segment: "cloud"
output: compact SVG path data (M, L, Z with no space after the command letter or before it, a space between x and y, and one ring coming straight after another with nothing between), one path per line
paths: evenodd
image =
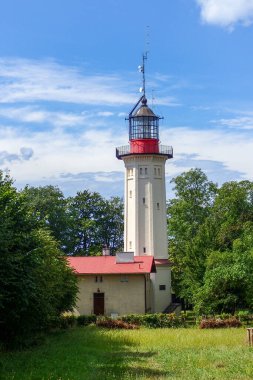
M136 85L130 81L123 78L117 74L109 74L105 75L83 72L79 68L64 66L52 60L29 60L17 58L0 58L0 103L7 104L14 103L57 102L84 105L100 105L113 107L121 105L134 104L138 95L135 91ZM176 106L178 103L174 97L160 97L156 102L160 104ZM158 79L153 84L159 87ZM41 116L33 114L35 118Z
M253 129L253 117L248 117L244 116L246 117L225 118L221 119L212 121L214 123L219 124L217 125L227 126L227 127L240 129L251 130Z
M0 97L0 103L29 102L41 101L50 102L48 101L73 103L78 104L100 104L113 106L124 104L132 104L135 99L134 95L129 93L128 83L117 75L84 74L76 68L63 66L51 60L40 61L20 59L14 59L2 58L0 61L0 84L1 88Z
M88 117L87 115L83 114L79 114L56 111L48 111L37 106L27 106L23 107L10 107L0 108L0 117L18 122L29 123L34 123L32 124L40 123L44 123L42 124L48 123L57 126L71 126L82 125Z
M249 26L253 21L253 0L196 0L201 9L201 17L203 22L228 28L232 28L237 22L245 26Z
M6 151L0 151L0 165L11 164L12 162L19 161L28 161L33 155L33 150L30 148L25 147L21 147L20 150L20 154L10 153Z

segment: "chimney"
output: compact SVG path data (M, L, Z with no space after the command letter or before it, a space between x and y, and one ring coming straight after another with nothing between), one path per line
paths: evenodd
M105 256L110 256L110 248L107 247L107 245L104 245L102 249L102 255Z

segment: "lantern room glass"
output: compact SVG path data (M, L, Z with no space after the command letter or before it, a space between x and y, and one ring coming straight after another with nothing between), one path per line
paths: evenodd
M129 140L138 139L159 139L159 117L154 116L135 116L129 118Z

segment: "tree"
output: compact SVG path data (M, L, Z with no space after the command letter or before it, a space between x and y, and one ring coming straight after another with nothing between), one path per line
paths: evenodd
M30 187L26 186L22 192L26 201L30 211L35 219L36 219L40 222L42 227L46 227L50 229L51 232L54 237L59 243L63 251L68 252L68 234L69 222L67 206L67 202L61 190L57 187L49 185L50 186L38 187Z
M168 225L169 247L169 256L174 265L172 269L173 281L173 287L178 295L191 303L193 300L193 296L198 288L201 284L205 270L205 253L201 246L200 242L197 238L200 228L210 214L217 190L216 186L213 182L209 181L206 175L199 169L193 169L184 173L170 181L175 184L174 188L176 197L168 203Z
M253 222L253 183L249 181L244 181L236 182L232 181L223 184L219 190L213 206L212 212L209 220L209 224L215 227L216 231L215 236L215 249L225 250L232 248L234 240L240 237L243 231L244 225L247 222Z
M74 306L77 292L77 278L67 264L66 259L48 230L42 228L36 217L30 213L24 194L16 192L11 179L0 172L0 322L1 326L0 333L0 339L6 344L11 344L20 340L28 339L38 332L47 328L53 318L58 317L62 311L69 310Z
M225 312L234 313L237 309L244 308L252 308L253 304L253 280L252 276L253 258L253 223L247 222L243 227L243 232L240 238L236 239L233 243L232 251L215 251L210 253L207 262L207 266L204 278L204 284L195 295L195 309L198 313L211 314Z
M69 241L70 253L76 255L97 255L101 254L102 248L105 244L112 248L113 253L117 250L122 247L123 233L123 204L119 197L109 199L111 200L106 200L97 192L92 193L85 189L83 192L78 192L76 196L68 199L68 209L70 220Z

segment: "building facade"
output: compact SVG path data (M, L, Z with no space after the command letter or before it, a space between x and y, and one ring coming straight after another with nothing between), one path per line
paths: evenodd
M126 252L133 251L135 256L145 255L152 256L157 260L156 273L151 276L153 292L152 307L152 312L162 312L171 304L171 273L168 258L168 250L166 204L165 165L167 160L173 157L173 147L160 145L159 136L159 116L155 115L152 110L148 107L145 93L139 100L129 115L129 145L120 147L116 149L116 155L118 159L123 160L125 167L125 206L124 229L124 248Z

